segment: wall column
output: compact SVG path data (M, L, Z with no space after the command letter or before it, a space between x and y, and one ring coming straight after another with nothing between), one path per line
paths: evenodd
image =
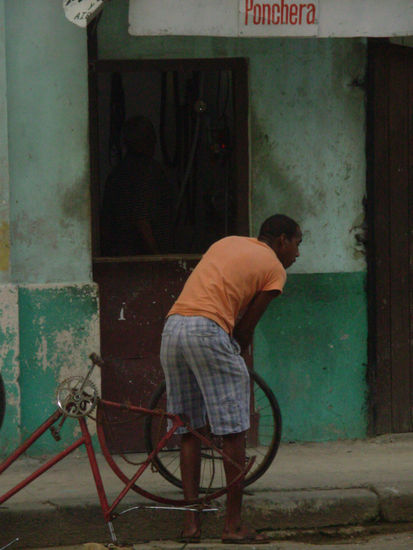
M20 432L20 389L18 381L19 373L18 352L19 344L17 287L11 283L10 256L10 201L9 178L8 133L7 90L6 58L5 9L4 0L0 0L0 371L6 387L7 406L5 423L2 433L0 450L9 446L13 446L19 442Z

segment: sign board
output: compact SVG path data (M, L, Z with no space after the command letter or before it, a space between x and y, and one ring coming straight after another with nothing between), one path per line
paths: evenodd
M130 0L129 9L129 33L139 35L186 35L213 36L231 36L237 12L237 0Z
M283 36L300 37L351 37L364 36L377 37L406 36L413 35L413 0L407 0L171 0L129 0L129 32L133 35L186 35L236 37L279 37Z
M63 0L63 8L67 19L73 23L80 27L85 28L90 21L95 17L96 17L103 7L103 5L106 0Z

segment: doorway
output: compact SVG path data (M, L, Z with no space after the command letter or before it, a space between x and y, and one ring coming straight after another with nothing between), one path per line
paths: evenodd
M94 61L90 63L90 117L92 204L93 276L100 288L101 354L110 367L102 372L102 397L113 400L123 399L141 405L147 404L150 396L162 377L159 359L160 337L165 316L180 292L186 279L206 248L216 240L230 234L249 235L248 104L247 67L246 59L227 59L151 60ZM108 255L105 240L103 208L108 177L121 164L125 152L121 133L125 120L141 115L150 120L155 131L157 143L153 160L160 166L170 186L169 215L167 233L170 238L167 246L157 253L132 248ZM131 434L130 425L122 436L124 451L140 451L137 433Z
M369 114L368 137L370 225L372 233L370 238L369 295L374 298L370 308L370 352L373 432L377 434L412 431L413 383L413 280L412 276L413 252L413 138L413 49L379 41L371 41L369 45Z

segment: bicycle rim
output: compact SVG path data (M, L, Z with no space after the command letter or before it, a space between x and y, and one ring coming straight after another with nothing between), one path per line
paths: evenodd
M250 371L251 385L251 427L246 438L247 458L256 457L254 465L246 475L244 485L248 486L261 477L271 464L277 452L280 443L282 426L280 409L277 401L271 390L262 378L253 371ZM201 492L215 490L226 485L222 458L206 449L202 449L201 478L200 488ZM157 468L163 477L177 487L182 487L180 471L179 450L180 443L179 437L175 436L166 450L162 450L157 456L155 462ZM166 430L166 421L153 416L145 418L145 442L148 453L152 450ZM149 408L166 410L166 390L164 381L152 396ZM220 449L222 445L221 438L210 435L209 436Z
M124 453L120 447L117 451L114 447L118 438L116 436L116 423L112 424L113 438L109 435L112 430L104 429L104 427L108 428L105 408L99 400L97 408L97 434L102 452L108 464L112 470L119 478L123 483L127 484L139 467L139 463L133 463L133 459ZM185 506L190 505L202 505L220 497L226 493L228 487L224 486L212 490L196 499L173 498L167 497L152 493L135 483L131 487L132 490L149 499L162 504ZM129 413L131 425L136 424L136 414L129 411L126 404L120 413L124 419L118 422L124 426L128 419ZM145 418L152 418L148 416Z

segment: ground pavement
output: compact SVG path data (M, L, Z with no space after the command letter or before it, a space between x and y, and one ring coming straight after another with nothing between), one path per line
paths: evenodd
M268 472L246 491L244 516L254 527L280 539L280 534L299 529L322 530L331 526L340 526L344 529L352 529L356 526L403 522L413 522L413 434L380 437L366 440L332 442L326 443L282 444L275 460ZM19 541L11 546L10 550L21 548L73 545L95 541L101 543L111 542L103 520L86 456L69 456L3 505L0 510L0 548L19 536ZM179 532L181 519L179 512L148 509L124 515L114 522L119 539L126 544L144 544L138 548L155 548L158 540L175 540ZM0 493L4 492L39 465L40 459L24 458L0 476ZM203 515L203 537L212 541L219 538L224 512L220 511ZM147 487L166 496L176 495L176 489L161 478L159 474L148 472L144 480ZM120 492L121 485L100 455L99 460L106 490L110 499ZM127 495L123 508L136 504L152 504L137 495ZM275 544L269 548L283 548L282 543Z

